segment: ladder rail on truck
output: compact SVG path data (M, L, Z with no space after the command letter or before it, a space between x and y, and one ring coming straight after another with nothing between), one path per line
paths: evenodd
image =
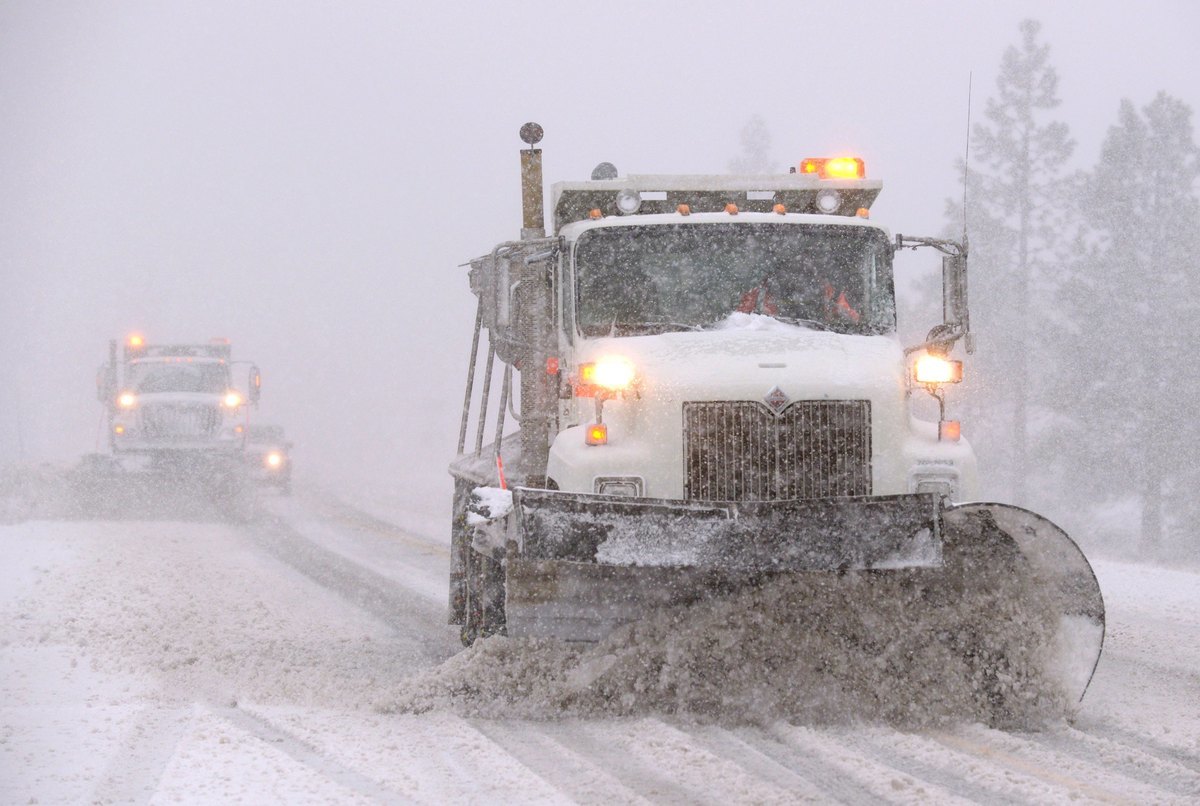
M974 453L946 412L945 387L962 378L962 361L950 357L957 345L973 353L967 298L967 243L891 235L869 219L869 208L882 187L856 159L806 160L785 176L620 176L601 165L592 181L555 184L552 235L543 230L540 126L522 128L523 225L520 238L469 262L471 290L478 298L454 476L449 622L460 625L464 644L494 633L592 642L652 613L783 579L843 580L850 591L892 587L953 624L958 608L964 623L937 634L964 658L1000 720L1008 693L998 681L1016 655L1055 657L1054 683L1067 700L1081 699L1098 661L1104 634L1104 604L1091 566L1065 532L1037 514L1002 503L970 503L976 488ZM810 311L789 321L772 299L788 278L767 277L740 296L725 291L729 321L659 321L624 333L618 323L583 326L582 272L608 270L585 263L580 244L624 243L671 231L706 246L706 233L723 233L735 251L771 232L801 251L833 231L871 245L866 278L850 295L827 282ZM922 344L902 348L895 334L892 253L926 246L943 254L943 318ZM912 414L912 396L926 392L938 401L938 422L921 422Z

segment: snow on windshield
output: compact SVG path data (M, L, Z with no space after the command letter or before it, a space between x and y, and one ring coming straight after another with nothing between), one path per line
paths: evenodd
M172 361L168 362L136 362L129 367L128 383L138 394L157 393L222 393L231 387L226 364Z
M891 332L895 322L889 246L879 232L865 228L822 225L720 223L598 228L581 235L574 254L577 277L575 301L579 327L585 337L696 329L724 319L731 313L757 313L789 320L817 323L840 332L865 334Z

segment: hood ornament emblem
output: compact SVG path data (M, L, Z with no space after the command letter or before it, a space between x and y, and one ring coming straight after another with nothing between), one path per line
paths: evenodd
M772 412L774 414L779 416L791 401L787 394L782 391L779 386L774 386L763 398L763 400Z

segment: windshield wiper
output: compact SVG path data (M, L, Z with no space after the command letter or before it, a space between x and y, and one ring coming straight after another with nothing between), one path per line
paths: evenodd
M704 330L703 326L690 323L668 322L647 322L643 323L624 323L616 324L615 328L642 335L654 335L674 331L697 331Z
M779 321L788 324L807 326L820 330L832 332L842 332L833 327L828 323L812 319L794 317L778 316L772 316Z

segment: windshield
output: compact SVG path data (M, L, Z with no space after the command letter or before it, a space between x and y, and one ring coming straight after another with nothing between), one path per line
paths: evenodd
M732 312L757 313L836 332L866 334L891 333L895 326L890 244L880 231L863 227L774 223L674 224L599 228L584 232L575 248L576 283L575 308L579 331L586 337L645 334L677 330L701 329L726 319Z
M138 394L175 392L182 393L203 393L222 394L230 388L227 364L172 362L159 362L135 363L128 366L127 384Z

